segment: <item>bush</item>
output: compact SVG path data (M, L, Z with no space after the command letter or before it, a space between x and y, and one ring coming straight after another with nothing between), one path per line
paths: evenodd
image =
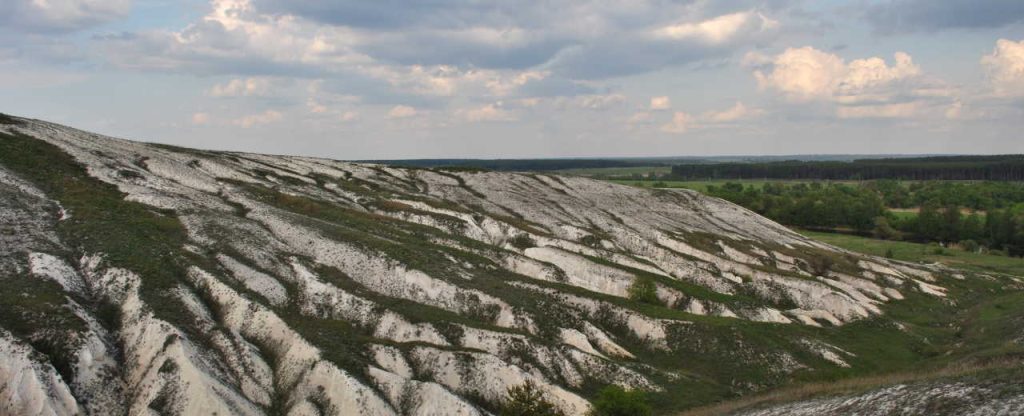
M879 216L874 219L874 226L872 233L875 238L890 240L896 240L900 239L900 233L890 225L889 221L883 216Z
M522 250L529 248L535 247L536 245L535 241L527 234L518 234L510 240L510 244L515 247Z
M895 256L895 254L892 248L888 248L885 252L884 257L889 259L893 259Z
M834 264L834 260L829 256L821 254L815 254L807 259L809 269L814 274L818 276L827 276L831 270Z
M629 298L635 301L652 304L661 304L657 296L657 288L655 282L650 277L638 277L631 285L628 290L628 294Z
M980 245L976 241L968 239L960 242L959 244L962 250L973 253L979 251Z
M593 402L593 407L589 415L592 416L648 416L652 414L651 406L646 402L646 395L643 391L635 390L626 390L618 386L612 385L601 390Z
M501 416L564 416L564 413L558 409L550 402L544 399L541 392L533 383L528 381L525 384L509 388L507 394L506 400L503 404L500 413Z

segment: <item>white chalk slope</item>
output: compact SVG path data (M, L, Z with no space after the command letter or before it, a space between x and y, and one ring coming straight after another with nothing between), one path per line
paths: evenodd
M45 122L25 120L22 125L0 125L0 132L28 135L61 148L98 180L115 185L130 200L175 215L189 233L183 249L209 261L189 266L166 297L181 306L179 317L155 315L139 292L148 282L144 272L114 267L88 247L68 247L55 230L59 223L77 215L10 170L0 165L0 223L18 232L0 235L0 270L55 282L70 304L112 304L118 307L117 322L100 324L91 308L72 309L88 324L71 329L77 350L72 371L62 375L24 341L0 332L0 414L147 414L155 409L180 414L244 414L477 415L492 411L510 387L531 381L568 414L586 413L585 384L614 384L657 391L679 377L671 369L649 364L642 358L690 350L697 341L686 337L693 320L705 315L777 325L836 326L882 314L880 306L914 292L945 296L935 270L847 253L807 239L738 206L686 190L652 191L580 178L550 175L401 169L312 158L194 151L108 138ZM852 354L817 340L801 340L803 363L784 351L767 364L780 374L820 365L848 366ZM628 299L629 287L640 277L655 282L663 313L653 316ZM842 263L826 269L814 265L823 256ZM328 327L347 331L334 342Z

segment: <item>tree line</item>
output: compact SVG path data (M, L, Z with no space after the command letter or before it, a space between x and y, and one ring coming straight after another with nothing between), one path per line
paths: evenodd
M872 180L877 179L1020 181L1024 180L1024 155L997 155L993 156L944 156L913 158L860 159L849 162L835 161L790 161L754 163L681 164L672 166L671 176L663 179L693 180L698 179L783 179Z
M405 168L435 168L461 170L504 171L549 171L573 169L586 169L667 166L665 163L642 159L599 159L579 158L573 159L567 158L565 159L419 159L397 160L364 160L358 162L376 163Z
M707 186L706 193L738 204L783 224L810 229L853 232L885 239L956 244L970 250L987 250L1014 256L1024 256L1024 184L989 182L968 185L946 182L932 182L909 184L896 181L873 181L855 185L819 182L790 184L768 183L762 186L733 183ZM889 208L917 208L916 214L898 215Z

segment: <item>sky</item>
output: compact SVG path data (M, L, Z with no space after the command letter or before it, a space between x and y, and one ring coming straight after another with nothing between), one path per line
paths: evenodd
M0 112L52 121L118 137L201 148L329 157L340 159L584 157L819 154L973 154L1024 153L1024 0L757 1L583 0L330 0L1 0L0 5Z

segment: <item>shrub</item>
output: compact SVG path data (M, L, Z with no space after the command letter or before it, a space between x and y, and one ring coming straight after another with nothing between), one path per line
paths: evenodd
M580 241L583 244L592 247L596 247L601 248L601 238L595 235L586 235L581 238Z
M643 391L635 390L626 390L618 386L611 385L601 390L593 402L593 407L589 415L592 416L647 416L652 414L651 406L646 402L646 395Z
M518 234L509 241L511 245L522 250L536 246L536 244L532 238L527 234Z
M818 276L827 276L834 264L834 260L829 256L821 254L814 254L807 261L811 272Z
M655 283L650 277L638 277L631 285L628 290L628 294L629 298L635 301L652 304L661 304L657 297L657 288Z
M884 256L886 258L893 259L895 256L895 254L892 248L888 248L885 253Z
M524 384L508 388L507 397L501 408L500 416L564 416L564 414L550 402L544 399L541 392L533 383L528 381Z
M969 239L960 242L959 244L962 250L969 252L979 252L980 244L973 240Z
M890 225L889 221L883 216L879 216L874 219L874 226L872 233L875 238L890 240L896 240L900 239L900 233Z

